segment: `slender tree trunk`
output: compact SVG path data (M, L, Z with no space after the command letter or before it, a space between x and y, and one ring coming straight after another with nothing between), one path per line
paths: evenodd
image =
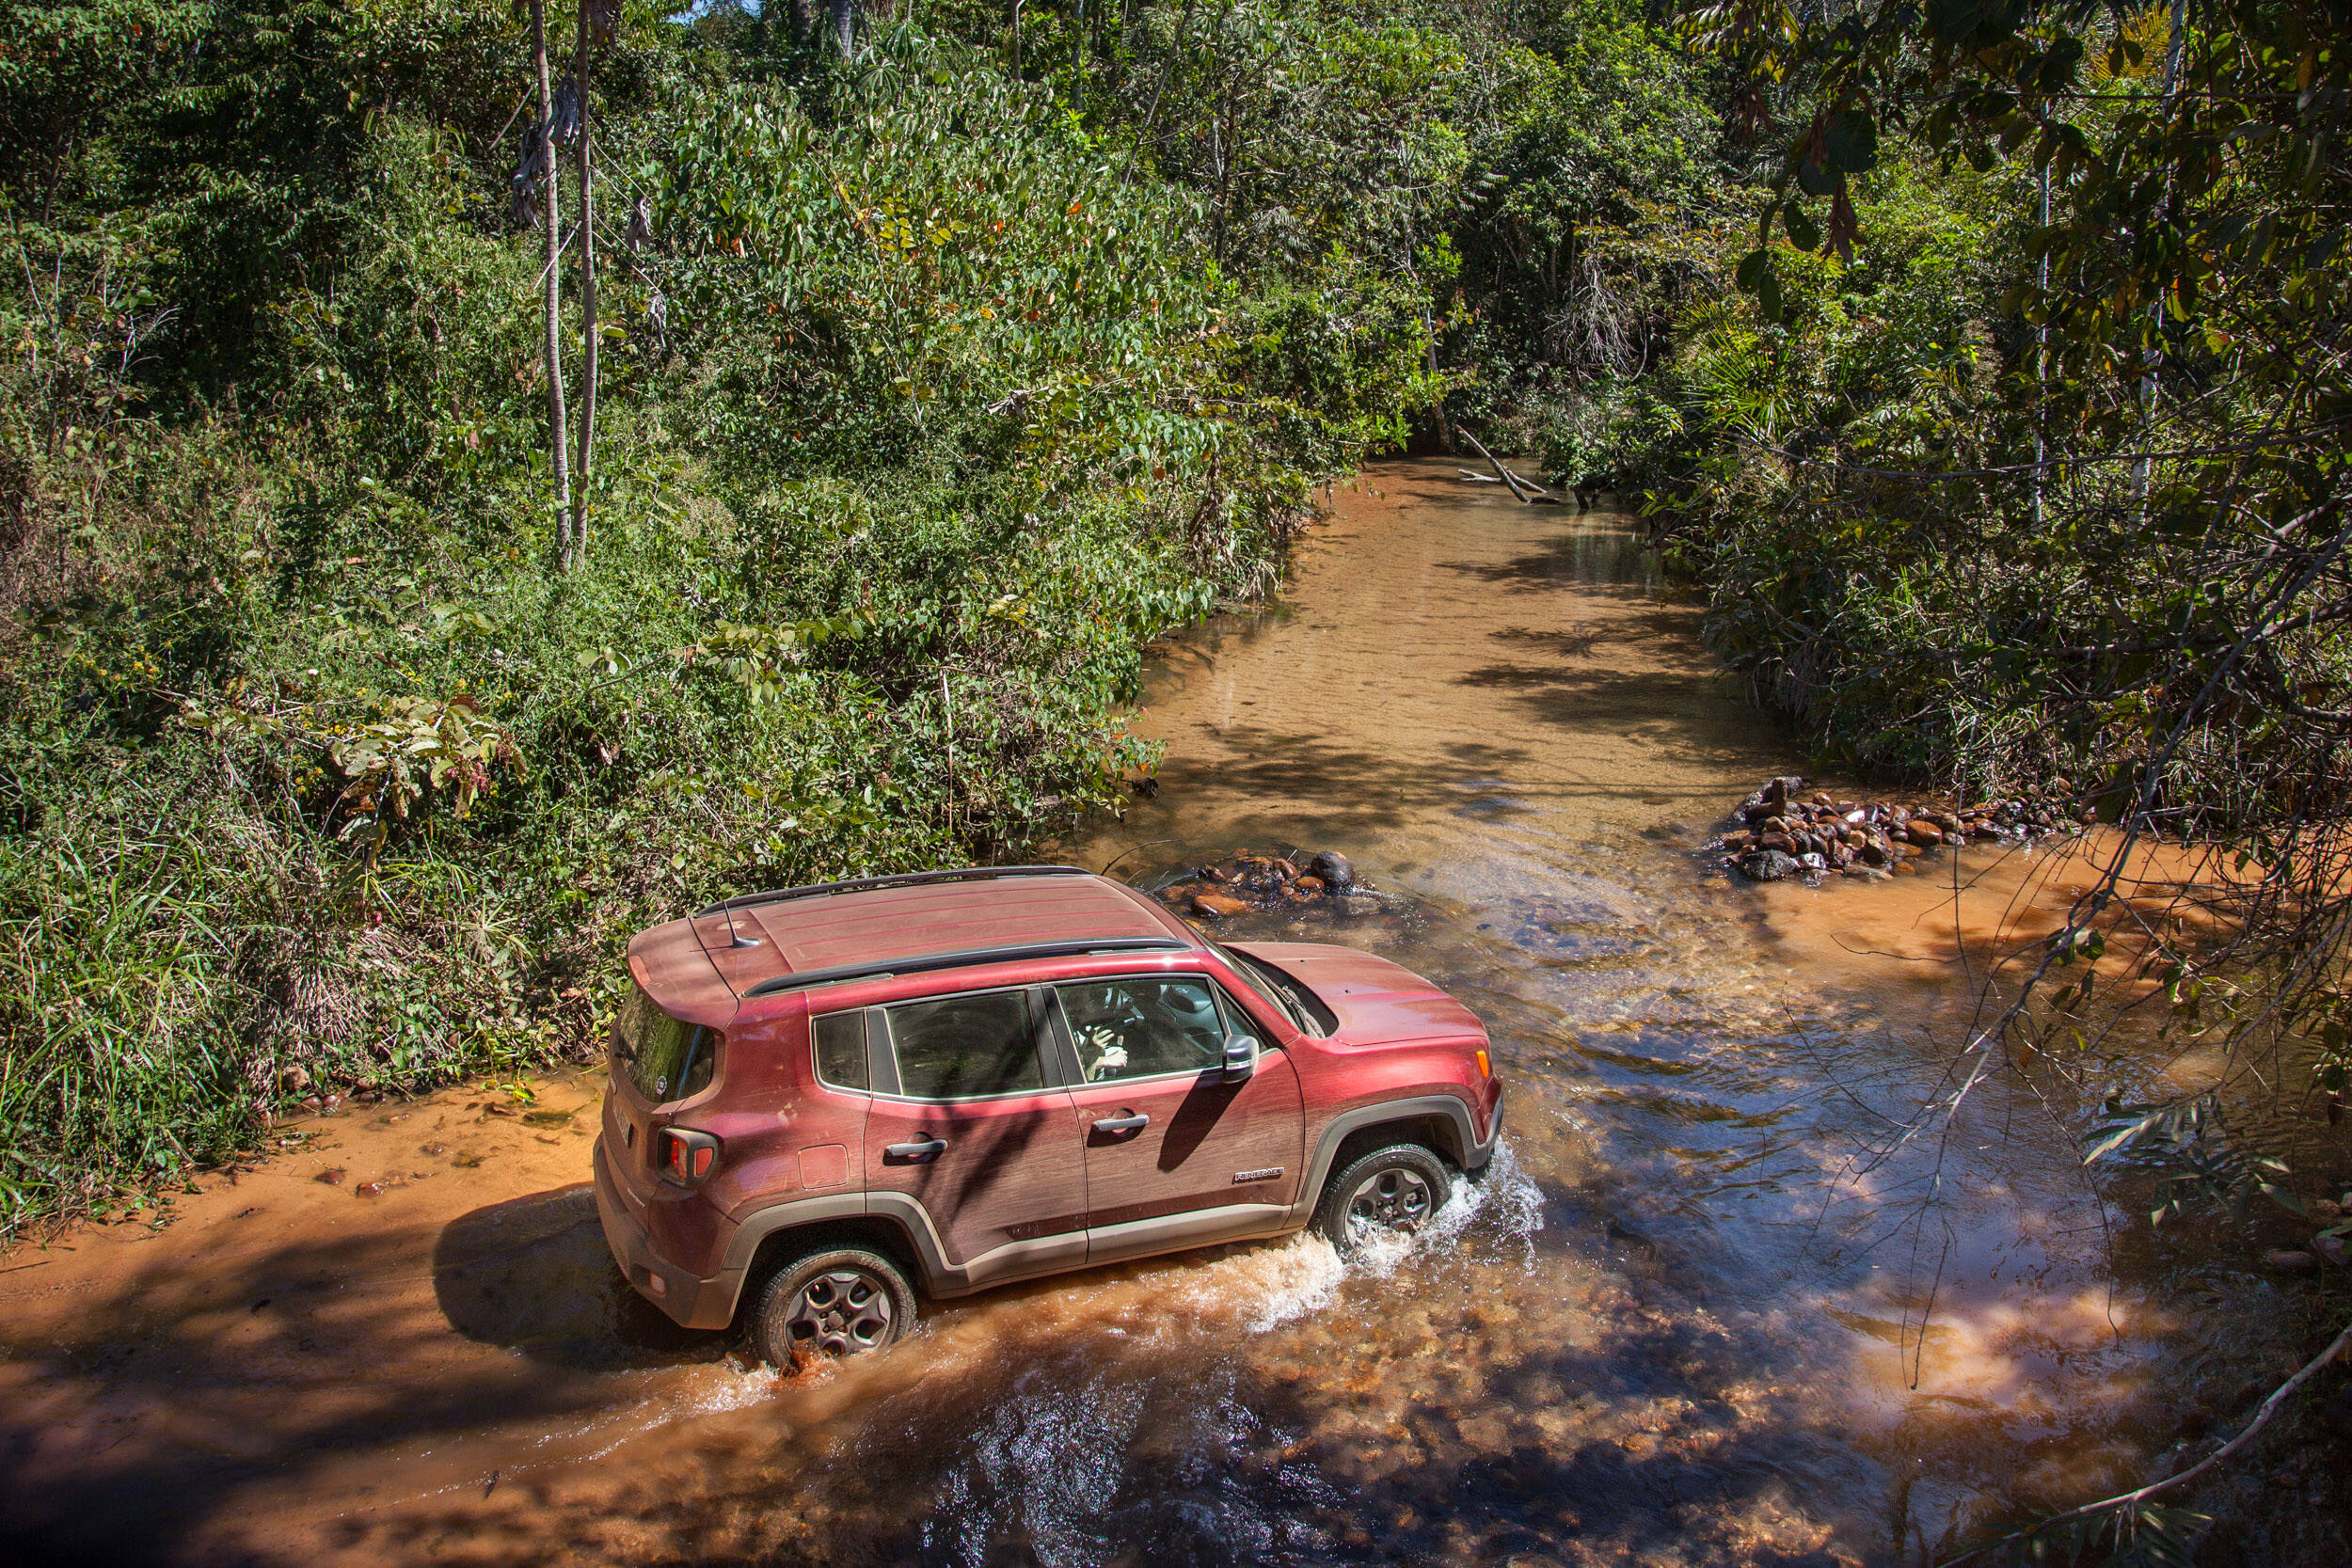
M578 482L573 496L573 527L566 569L585 562L588 542L588 499L592 467L598 380L599 323L596 277L593 218L593 166L590 105L590 25L587 5L581 4L578 29L575 82L579 99L580 130L578 142L579 234L584 350L583 381L577 469Z
M1011 0L1009 35L1010 39L1010 75L1018 81L1022 71L1021 19L1024 0Z
M1123 184L1136 154L1152 137L1161 102L1178 55L1182 50L1197 0L1186 0L1180 15L1168 56L1164 60L1146 116L1122 166L1121 180Z
M1075 74L1073 99L1075 112L1082 117L1085 111L1085 90L1089 55L1085 0L1076 0L1076 9L1074 60Z
M2168 42L2162 79L2162 108L2169 119L2178 92L2185 33L2185 0L2171 0ZM2151 437L2160 390L2161 342L2153 342L2142 351L2143 372L2138 389L2143 418L2143 442ZM2131 471L2134 498L2144 505L2151 476L2151 461L2144 449L2135 461ZM2147 316L2152 336L2161 333L2164 305L2160 295L2148 306ZM2169 211L2169 181L2165 209Z
M2035 420L2033 499L2033 521L2038 531L2043 522L2046 453L2046 413L2048 365L2048 297L2050 275L2049 252L2045 245L2042 251L2038 267L2038 281L2042 319L2036 328L2036 364L2037 392ZM2039 227L2046 231L2051 220L2050 170L2046 160L2040 170L2038 214Z
M559 562L567 562L571 551L570 491L568 455L569 432L561 356L560 277L561 226L560 189L553 139L554 116L545 24L545 0L531 0L532 40L541 115L536 133L545 181L545 360L549 404L551 458L557 515Z
M1442 392L1433 401L1432 409L1435 419L1439 451L1448 455L1455 454L1456 449L1454 435L1444 409ZM1439 371L1436 331L1430 311L1424 307L1424 324L1427 336L1427 368L1434 380Z
M805 46L808 40L809 9L807 0L789 0L788 10L788 23L791 44L797 49Z
M854 37L855 0L830 0L832 27L842 57L847 61L852 55Z

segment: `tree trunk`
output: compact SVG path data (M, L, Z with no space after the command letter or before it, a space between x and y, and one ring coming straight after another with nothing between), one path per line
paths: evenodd
M1454 455L1457 449L1443 405L1443 397L1441 391L1434 400L1432 405L1437 434L1438 451L1445 455ZM1427 351L1427 367L1433 381L1439 372L1436 330L1429 310L1425 306L1424 313Z
M541 115L537 132L540 160L545 173L545 231L546 256L544 303L545 364L548 381L551 456L557 516L559 562L567 561L571 551L570 491L567 451L569 436L561 356L560 287L561 216L560 189L553 142L553 107L545 24L545 0L532 0L531 16L532 51Z
M790 41L795 49L805 47L808 41L809 12L807 0L789 0L788 10L788 23Z
M590 103L590 26L587 5L582 4L577 36L576 89L579 95L580 131L578 144L579 234L584 345L583 383L577 468L577 483L573 496L573 526L566 569L585 562L588 541L588 499L592 467L598 376L599 323L596 277L593 221L593 166Z
M2137 394L2141 404L2143 451L2132 465L2131 483L2134 497L2144 508L2151 477L2151 461L2144 449L2153 433L2160 388L2160 368L2163 356L2161 339L2163 302L2161 294L2148 306L2147 316L2152 341L2142 352L2143 372ZM2185 0L2172 0L2163 73L2161 101L2165 117L2169 119L2178 91L2185 31ZM2169 208L2171 194L2168 178L2165 204Z
M2042 320L2036 328L2036 397L2032 505L2034 524L2038 531L2044 520L2044 489L2046 460L2046 415L2048 371L2048 300L2050 277L2049 250L2043 245L2038 266L2038 281ZM2050 168L2046 159L2040 169L2038 214L2039 227L2046 231L2050 226L2051 213Z
M832 28L842 57L846 60L851 56L854 39L855 0L830 0Z
M1089 55L1085 0L1076 0L1075 43L1073 52L1075 74L1073 97L1075 112L1082 117L1085 111L1085 91Z

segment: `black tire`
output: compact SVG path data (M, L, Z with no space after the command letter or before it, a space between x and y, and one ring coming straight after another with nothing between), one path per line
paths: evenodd
M819 1361L879 1352L907 1335L917 1314L914 1292L898 1265L879 1252L856 1246L831 1246L786 1260L770 1277L760 1291L748 1324L752 1348L782 1370L797 1370Z
M1327 1182L1313 1226L1343 1258L1357 1252L1367 1235L1379 1231L1409 1233L1424 1227L1444 1204L1451 1192L1452 1166L1434 1151L1417 1143L1397 1143L1367 1152L1348 1164Z

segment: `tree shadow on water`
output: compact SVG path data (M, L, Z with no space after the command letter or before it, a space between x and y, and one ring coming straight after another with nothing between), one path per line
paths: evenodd
M539 1362L588 1370L613 1370L713 1358L723 1350L723 1336L680 1327L628 1285L611 1254L597 1215L592 1184L582 1183L479 1208L445 1225L435 1244L433 1273L436 1300L453 1330L469 1339L514 1349Z
M215 1560L222 1526L233 1535L253 1486L279 1497L313 1471L345 1477L355 1457L436 1449L470 1434L517 1423L556 1425L613 1402L610 1371L717 1358L724 1339L677 1328L629 1290L611 1259L585 1184L487 1205L446 1224L377 1227L365 1234L312 1234L246 1253L176 1254L127 1279L91 1290L66 1328L11 1341L4 1351L30 1408L0 1407L0 1543L20 1561L38 1552L73 1562L138 1563ZM268 1552L238 1550L230 1561L279 1561ZM461 1339L521 1354L466 1351ZM303 1555L290 1541L284 1561Z

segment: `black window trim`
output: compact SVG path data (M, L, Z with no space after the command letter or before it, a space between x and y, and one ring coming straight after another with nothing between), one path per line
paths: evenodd
M1055 1042L1056 1066L1073 1091L1177 1081L1198 1081L1211 1074L1222 1075L1222 1064L1132 1077L1089 1081L1084 1078L1076 1053L1074 1038L1060 1000L1059 990L1065 986L1117 983L1121 981L1162 982L1180 979L1197 981L1208 987L1225 1030L1223 1037L1227 1041L1243 1032L1259 1040L1260 1056L1283 1050L1279 1042L1264 1039L1263 1027L1214 974L1195 970L1159 969L1140 973L1070 976L1044 984ZM1233 1027L1236 1019L1249 1025L1245 1031Z
M1038 985L1025 984L960 990L874 1005L869 1010L869 1076L882 1078L870 1066L887 1063L889 1089L883 1091L878 1081L873 1097L899 1103L946 1106L1037 1097L1068 1091L1069 1085L1059 1082L1057 1054L1047 1050ZM942 1098L912 1096L904 1091L898 1066L894 1037L887 1020L891 1008L1016 991L1026 994L1032 1040L1042 1081L1039 1086L988 1094Z
M868 1006L832 1009L822 1013L811 1012L807 1018L807 1024L812 1081L823 1088L837 1093L871 1097L874 1091L872 1087L873 1071L872 1031ZM821 1021L850 1015L859 1014L861 1027L866 1033L869 1085L860 1086L838 1084L825 1076L817 1047L817 1026Z

